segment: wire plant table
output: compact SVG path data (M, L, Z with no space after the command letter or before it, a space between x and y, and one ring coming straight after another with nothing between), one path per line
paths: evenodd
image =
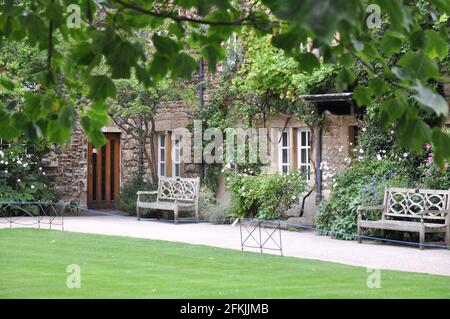
M9 223L11 228L15 225L26 226L33 226L37 225L40 229L41 226L46 226L50 229L55 226L64 230L64 214L67 203L37 202L3 201L5 202L0 202L0 224Z
M239 221L240 228L241 248L242 252L246 248L259 249L262 254L266 250L279 251L282 257L283 256L281 232L281 221L269 221L258 219L246 219L240 218Z

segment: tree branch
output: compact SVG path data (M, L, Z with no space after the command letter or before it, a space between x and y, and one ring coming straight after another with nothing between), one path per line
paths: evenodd
M177 22L186 22L217 26L230 26L241 25L246 22L250 22L255 25L255 18L250 11L246 16L239 19L228 21L213 21L204 19L192 18L185 16L174 15L172 9L170 12L164 11L159 12L154 10L149 10L141 7L134 4L128 3L123 0L111 0L123 6L124 8L132 10L143 14L161 18L167 18Z

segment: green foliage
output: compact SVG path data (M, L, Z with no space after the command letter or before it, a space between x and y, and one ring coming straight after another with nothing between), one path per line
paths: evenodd
M304 176L299 172L282 175L277 173L273 174L268 174L248 175L254 172L248 170L244 173L229 172L227 178L226 187L231 192L234 204L235 215L242 217L255 217L263 219L276 219L283 215L286 210L296 202L298 202L300 194L306 190L306 181Z
M33 70L33 87L23 99L7 104L2 100L0 107L0 137L15 139L24 133L27 138L35 140L43 136L52 142L61 143L68 140L73 126L73 113L79 110L82 120L82 125L90 141L97 145L104 143L101 127L107 124L107 99L116 97L115 79L130 78L135 72L138 79L146 88L167 76L189 78L196 69L195 62L200 56L207 60L210 71L215 71L217 63L226 56L223 45L233 33L242 33L249 29L262 40L263 51L254 50L254 56L261 55L254 63L266 63L260 69L247 69L249 78L248 87L266 103L264 109L271 111L273 96L290 100L302 90L292 82L291 71L312 74L324 66L314 55L303 50L302 46L309 38L322 49L325 63L339 63L335 86L340 90L352 89L358 77L351 64L362 65L369 75L382 80L370 92L358 89L358 103L365 104L382 94L401 104L402 97L414 95L416 102L399 111L397 117L382 117L387 126L398 121L398 136L402 145L418 152L425 142L431 142L438 153L444 155L435 159L443 169L444 158L450 155L437 150L449 148L448 141L431 134L432 126L417 115L420 109L431 110L440 116L448 116L448 111L433 84L443 79L444 71L438 68L448 66L448 18L450 7L444 0L412 1L376 0L385 16L381 30L367 28L367 0L346 0L264 1L248 7L240 1L223 0L219 1L198 0L175 2L157 1L149 3L142 1L132 2L117 0L38 0L34 1L4 1L0 3L0 43L21 42L44 53L46 57L43 67ZM81 5L80 27L70 27L66 10L69 4ZM18 89L8 78L1 80L3 90ZM283 50L284 58L278 50L274 60L269 60L272 49ZM256 104L247 102L241 105L247 110ZM194 12L198 15L185 16L184 12ZM381 93L380 87L385 87L387 92ZM80 97L89 99L82 103ZM252 84L252 77L259 80ZM341 37L335 39L337 31Z
M45 175L43 170L41 161L43 157L48 150L48 146L44 143L36 145L22 141L13 143L9 147L3 146L0 150L0 197L1 201L49 201L51 202L56 200L56 196L53 191L53 184L51 178Z
M336 178L336 180L332 187L329 199L322 201L319 212L316 218L316 224L317 228L321 229L323 234L329 234L342 239L355 239L352 234L356 234L357 209L359 205L378 205L382 203L384 191L385 187L408 187L412 182L409 170L402 162L384 159L380 160L371 157L367 157L362 160L355 162L351 167L341 172Z
M210 208L214 206L216 202L215 192L209 187L205 185L201 185L199 195L199 209L200 213L204 214L208 212Z
M227 220L229 218L232 216L232 208L228 205L224 205L220 203L219 204L210 206L206 212L204 212L204 214L209 222L213 223L214 224L224 224Z
M137 197L136 193L139 191L148 191L152 190L150 185L141 178L143 177L137 175L132 178L124 183L123 184L120 190L120 194L119 209L122 211L126 212L131 215L136 215L136 207ZM151 194L147 196L152 196Z

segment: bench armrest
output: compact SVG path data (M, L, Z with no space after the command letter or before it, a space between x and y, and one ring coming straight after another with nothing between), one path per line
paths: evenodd
M362 205L357 208L358 220L362 220L362 211L372 210L377 210L381 211L384 210L384 205L366 206Z
M143 195L157 195L158 193L158 191L139 191L135 194L137 194L137 202L140 202L140 196Z
M154 195L158 194L158 191L139 191L136 193L139 197L139 195Z

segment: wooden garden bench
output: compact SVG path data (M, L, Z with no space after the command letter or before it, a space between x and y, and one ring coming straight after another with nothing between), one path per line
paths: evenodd
M199 196L200 178L182 178L160 177L158 183L158 191L137 191L137 202L136 207L137 215L137 219L140 220L140 209L163 210L174 211L174 222L178 224L178 211L195 211L196 221L199 217L198 213L199 211ZM147 201L142 199L142 195L157 195L156 201Z
M423 249L425 240L425 233L445 233L445 243L450 246L450 190L444 190L410 189L396 188L386 188L385 191L383 205L375 206L362 206L358 207L358 219L357 223L358 233L358 242L362 243L362 228L382 229L382 237L384 234L384 230L392 230L408 232L418 232L420 235L420 249ZM378 210L382 211L382 216L380 220L366 220L362 219L361 211L369 211L372 210Z

